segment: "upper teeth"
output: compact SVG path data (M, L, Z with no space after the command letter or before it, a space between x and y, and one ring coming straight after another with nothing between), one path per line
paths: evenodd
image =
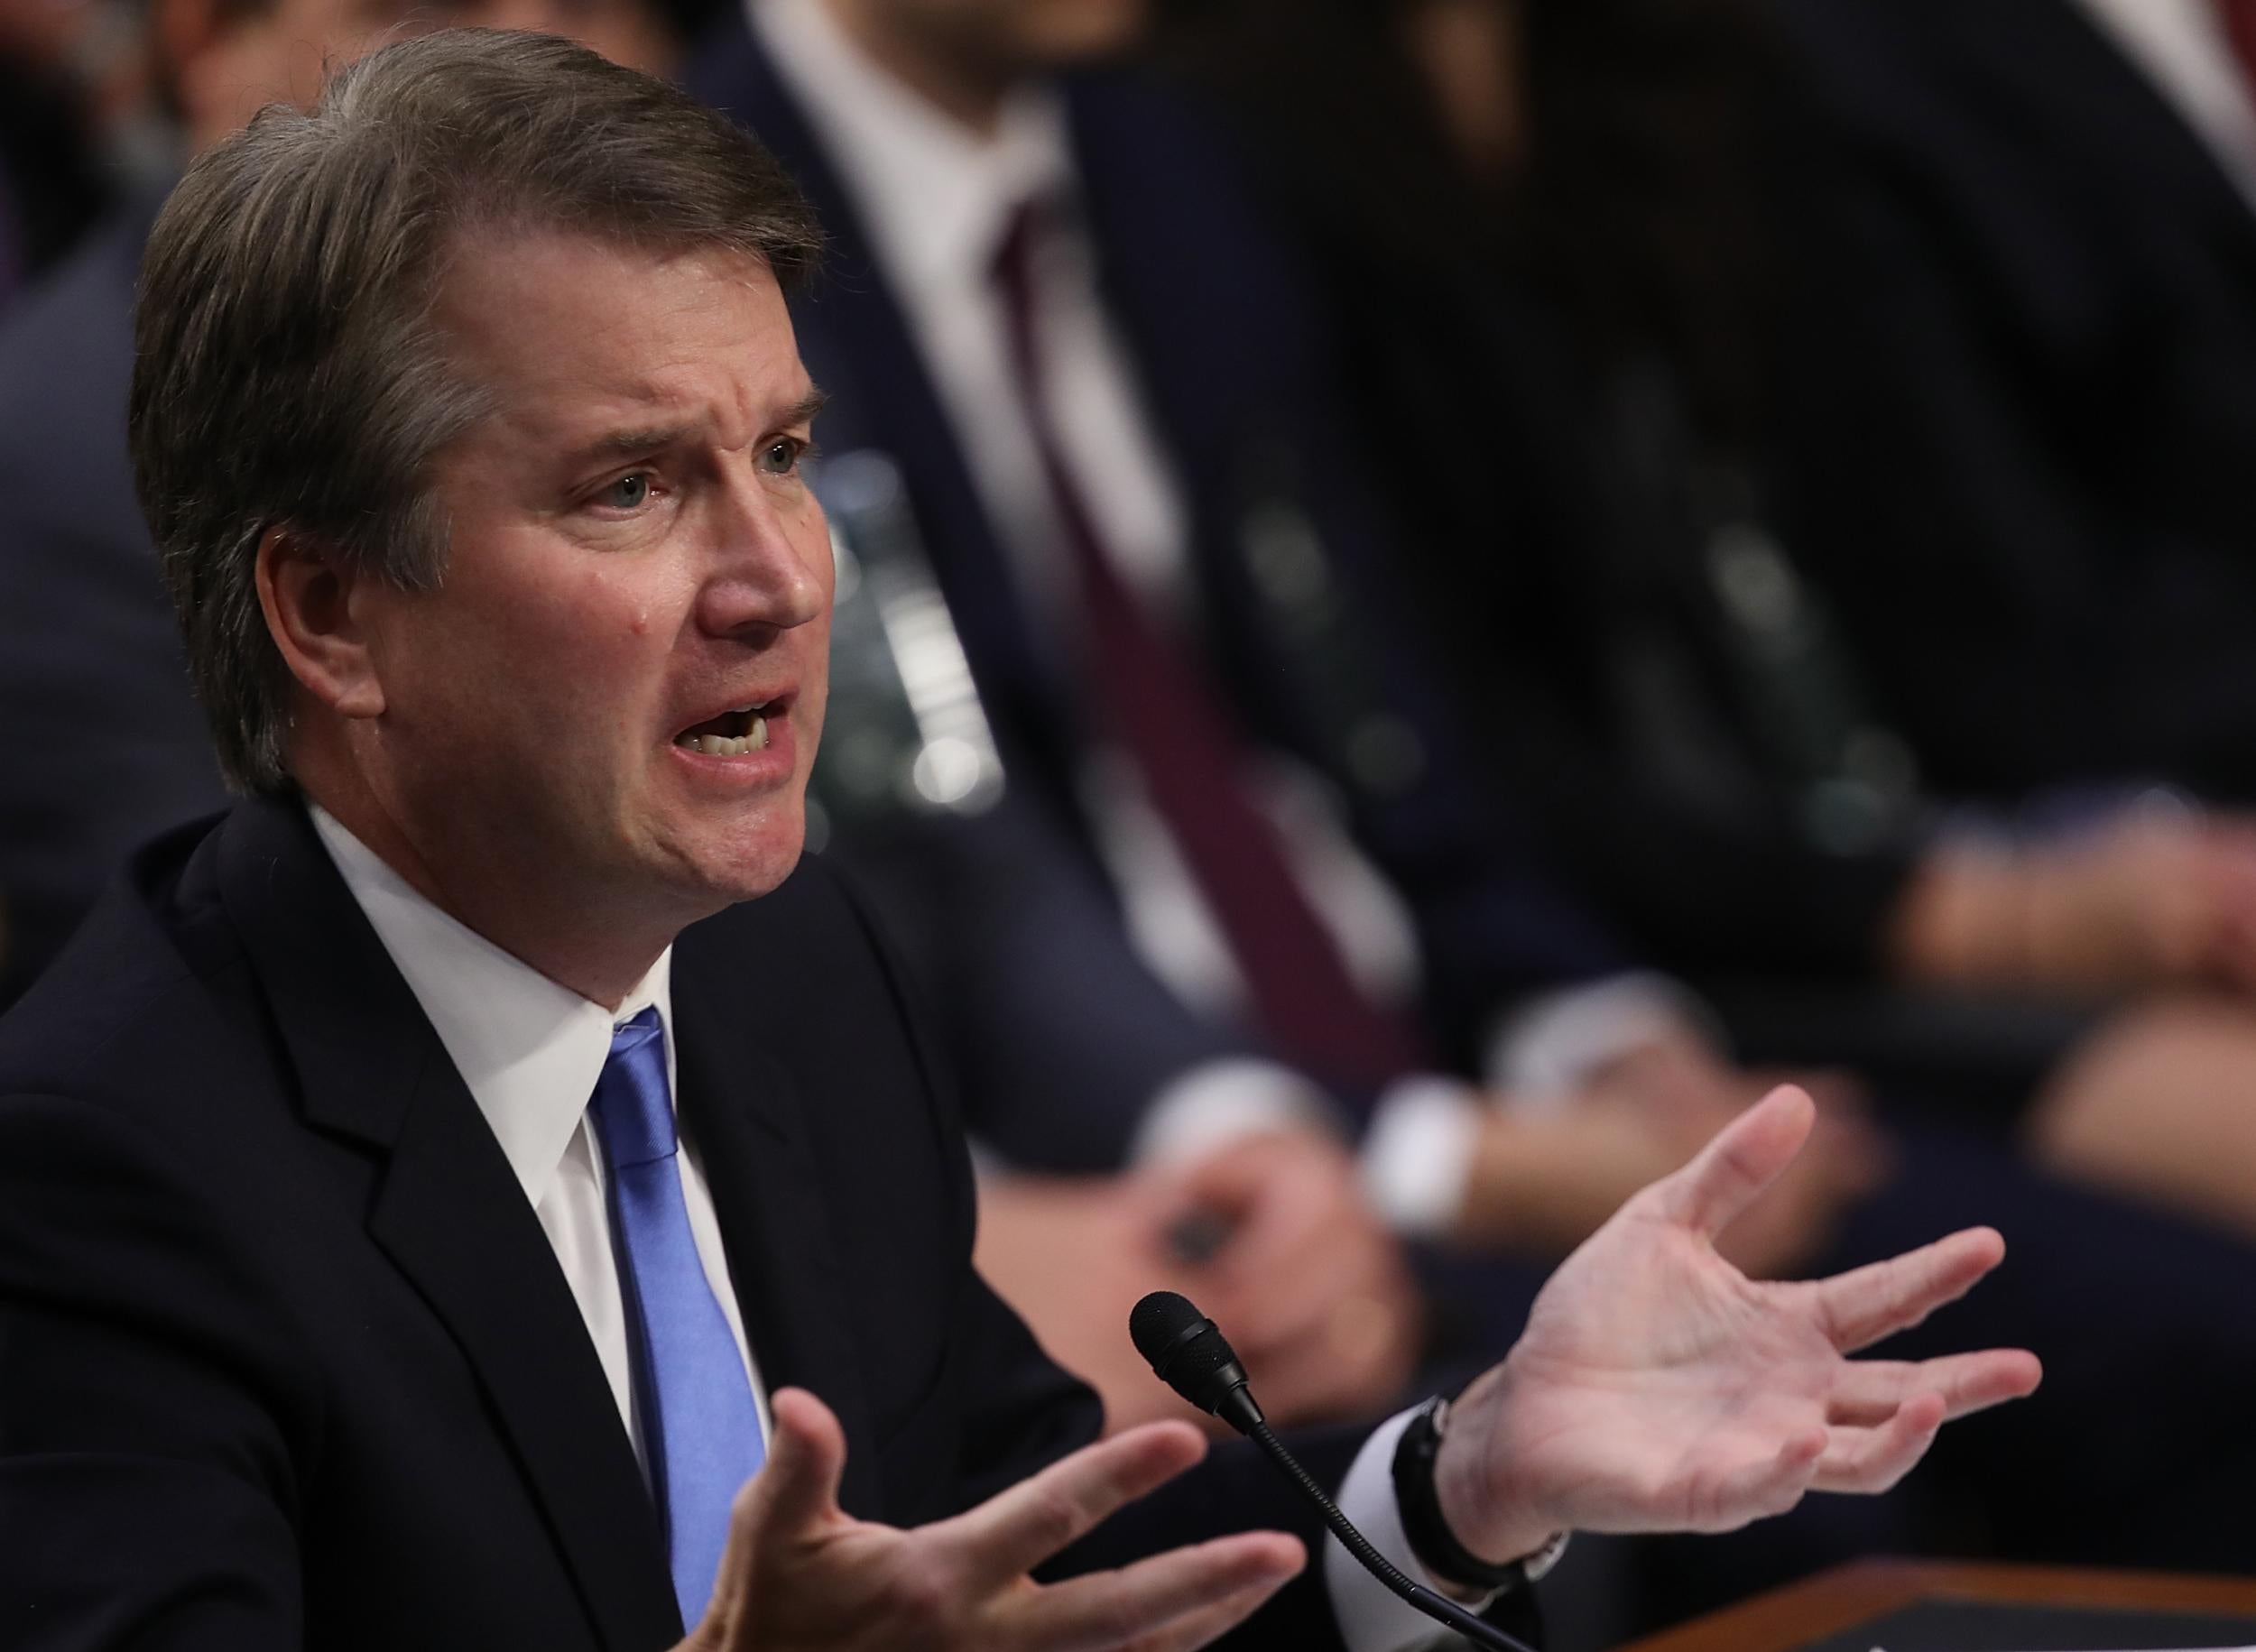
M714 734L683 735L676 742L680 745L707 754L726 755L742 755L765 747L768 743L768 724L765 716L754 715L746 734L741 737L729 737Z

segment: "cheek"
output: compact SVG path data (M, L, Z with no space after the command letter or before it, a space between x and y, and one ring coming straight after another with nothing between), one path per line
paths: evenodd
M610 573L590 571L576 577L517 580L477 589L449 586L434 603L446 611L412 667L420 697L442 700L471 745L483 743L478 724L513 742L532 741L544 752L602 750L641 733L661 687L670 627L662 594L643 590Z

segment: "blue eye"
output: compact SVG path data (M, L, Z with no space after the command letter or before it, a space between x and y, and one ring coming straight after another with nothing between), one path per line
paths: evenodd
M597 494L597 503L608 507L624 510L636 510L649 500L651 490L651 479L647 473L631 473L608 485Z

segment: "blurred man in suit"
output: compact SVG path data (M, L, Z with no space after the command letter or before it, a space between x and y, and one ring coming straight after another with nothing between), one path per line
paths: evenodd
M972 1272L962 1140L896 974L846 887L801 856L804 791L825 713L833 554L801 465L820 398L797 354L782 291L812 263L818 235L787 180L750 138L672 89L553 37L458 30L390 47L340 72L310 113L275 107L194 165L152 231L130 404L135 473L237 808L160 840L0 1031L0 1622L22 1647L806 1648L1192 1648L1241 1622L1269 1645L1397 1648L1431 1628L1350 1565L1306 1570L1295 1538L1247 1524L1319 1530L1248 1449L1145 1498L1199 1454L1194 1434L1167 1424L1083 1449L1093 1411ZM1998 1235L1974 1230L1842 1279L1753 1285L1709 1241L1780 1173L1812 1125L1808 1098L1780 1090L1595 1238L1546 1290L1518 1355L1459 1397L1309 1454L1395 1555L1471 1601L1505 1596L1566 1527L1734 1527L1818 1489L1877 1490L1911 1467L1946 1417L2029 1392L2036 1362L2007 1350L1916 1365L1844 1358L1966 1290L2001 1257ZM1104 1522L1048 1583L1026 1571Z

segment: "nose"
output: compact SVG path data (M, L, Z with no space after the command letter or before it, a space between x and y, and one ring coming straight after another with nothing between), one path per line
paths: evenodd
M802 482L784 490L756 475L734 477L715 516L711 568L698 598L699 627L711 636L754 638L761 632L780 632L810 623L826 613L830 597L832 558L828 530L819 505Z

